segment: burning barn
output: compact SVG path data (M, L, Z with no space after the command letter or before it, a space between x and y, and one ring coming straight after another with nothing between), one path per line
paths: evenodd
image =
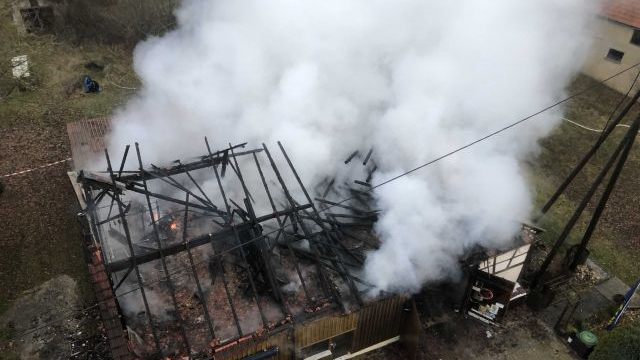
M104 150L106 170L74 172L72 178L81 205L89 267L112 354L115 359L151 358L236 359L248 358L309 359L349 358L393 342L405 342L410 353L419 328L415 307L409 298L381 293L373 297L367 294L373 288L360 274L367 252L376 249L379 244L371 229L377 211L366 208L367 192L354 193L359 204L334 202L324 199L334 184L330 181L315 202L298 175L292 161L280 143L278 155L286 161L287 169L279 169L269 148L246 149L246 144L232 145L214 151L205 138L204 155L188 160L177 160L165 165L145 165L140 146L127 147L122 158L114 159ZM81 163L104 148L103 137L109 126L107 118L69 124L68 128L75 162Z
M282 143L275 154L265 145L250 150L245 143L214 150L205 138L204 155L186 160L175 160L165 165L145 164L141 146L127 147L117 160L108 155L103 140L109 129L109 119L97 119L68 124L74 161L80 169L102 155L106 170L69 173L82 209L87 259L111 351L115 359L154 358L185 359L347 359L391 343L402 342L409 359L415 356L421 324L412 298L372 290L362 271L367 254L381 245L372 228L378 217L368 187L377 168L371 152L353 152L344 162L350 166L364 166L363 179L339 184L339 180L327 179L314 189L306 189ZM461 263L462 281L449 285L446 302L466 316L491 324L500 324L509 306L527 294L519 281L539 229L524 225L520 234L504 251L472 250ZM339 200L344 193L350 194L349 200Z

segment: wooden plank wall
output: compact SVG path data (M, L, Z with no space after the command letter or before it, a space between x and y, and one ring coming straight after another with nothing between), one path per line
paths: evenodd
M339 314L326 316L307 323L296 324L275 334L262 341L256 340L249 340L232 347L228 350L216 354L216 359L237 360L264 350L277 346L281 350L275 360L290 360L295 359L296 352L305 347L333 338L350 331L354 331L354 337L351 352L355 352L380 342L400 335L402 326L406 324L406 317L410 315L404 311L407 298L400 296L395 296L372 304L356 312L343 315Z
M324 317L295 328L295 346L297 350L331 338L355 329L358 321L359 311L344 315L336 315Z
M422 326L416 304L413 300L409 300L407 305L410 305L411 312L404 317L404 322L401 326L400 333L401 331L401 342L406 359L413 360L417 358L418 352L418 347L421 341L420 336L422 332Z
M243 344L239 344L231 348L227 351L220 352L215 354L215 359L234 360L242 359L249 356L274 347L278 347L279 351L278 355L271 359L278 360L289 360L294 359L293 338L293 329L289 328L272 335L263 341L249 340Z
M375 344L399 335L404 316L404 308L407 298L400 296L396 296L377 302L361 310L360 311L358 322L353 341L352 352L358 351Z

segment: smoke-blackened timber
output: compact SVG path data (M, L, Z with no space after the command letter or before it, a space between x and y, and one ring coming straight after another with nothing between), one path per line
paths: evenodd
M352 220L375 220L375 211L364 209L328 212L316 207L282 144L279 148L293 177L289 178L281 171L266 145L258 149L244 149L246 144L231 145L215 151L205 139L206 153L192 160L173 160L164 167L144 163L144 148L138 145L126 147L120 163L111 164L113 158L105 151L107 170L100 172L83 170L76 173L77 184L82 188L83 220L88 230L87 250L104 270L108 291L101 299L113 303L119 313L120 326L109 330L108 335L114 359L180 358L187 355L194 359L239 359L255 353L280 359L293 359L313 355L322 342L335 354L359 351L382 341L398 341L410 305L407 298L380 294L374 297L364 295L373 287L359 275L367 251L375 249L379 244L367 222L365 230L351 228ZM346 203L339 209L357 208ZM320 205L327 206L336 202L324 201Z

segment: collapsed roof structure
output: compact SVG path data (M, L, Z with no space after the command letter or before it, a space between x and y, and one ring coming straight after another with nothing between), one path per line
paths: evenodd
M277 145L287 165L286 174L278 167L268 147L246 150L246 144L233 145L213 151L205 137L206 154L188 161L177 160L165 166L145 165L140 146L126 147L122 159L116 162L104 151L107 169L100 172L78 171L75 188L82 205L86 229L85 241L91 273L114 358L180 357L230 359L264 350L279 358L305 357L333 349L332 355L354 353L385 340L397 339L412 308L405 297L385 295L365 296L372 288L359 273L367 253L380 245L371 230L377 212L364 207L370 196L368 192L352 189L354 196L348 203L317 198L315 203L282 144ZM108 128L107 118L70 124L69 132L75 159L80 160L103 147L100 143ZM257 175L262 186L261 195L247 184L247 174ZM329 180L319 195L328 195L335 182ZM135 160L135 171L128 168L130 157ZM322 317L326 322L302 325ZM293 328L295 347L283 343L291 341Z
M327 178L311 191L306 188L283 145L278 142L279 152L272 153L267 146L248 150L245 143L213 150L205 137L204 155L186 160L175 160L163 165L145 164L140 145L127 146L117 163L105 149L104 139L109 130L109 119L104 118L70 123L68 129L76 169L86 167L102 154L106 170L71 172L70 176L80 203L88 265L113 359L268 359L348 359L393 342L401 342L408 358L415 358L421 325L412 298L375 291L361 273L367 254L381 245L372 230L379 211L372 209L371 178L377 167L371 153L354 151L344 162L350 166L363 166L363 180L343 181ZM499 324L511 302L522 298L526 291L518 282L529 257L529 251L540 229L526 225L507 251L474 250L460 263L464 276L448 297L463 314L491 324Z

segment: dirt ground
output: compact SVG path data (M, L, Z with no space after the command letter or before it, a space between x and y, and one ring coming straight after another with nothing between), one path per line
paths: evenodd
M509 312L503 327L499 328L479 322L469 318L452 319L448 322L440 324L425 330L424 340L421 346L419 359L463 360L468 359L486 360L529 359L548 359L569 360L576 359L567 346L565 346L549 327L537 318L536 314L528 310L524 305Z
M77 284L71 277L63 275L47 281L22 295L0 318L0 328L6 329L5 337L9 340L0 342L0 352L4 357L26 359L42 360L57 359L76 359L78 355L88 351L104 353L104 348L95 339L101 340L102 336L86 330L86 323L95 321L95 310L91 311L75 312L81 305L78 293ZM64 321L56 321L64 316ZM95 347L96 343L102 350Z
M509 310L501 327L486 324L471 318L465 317L452 311L447 311L434 323L422 320L422 333L419 343L416 359L421 360L464 360L469 359L490 360L543 359L570 360L577 359L569 348L555 334L548 324L543 321L541 316L531 311L524 304ZM404 355L398 344L374 351L362 356L361 359L385 360L383 359L396 360L404 359ZM429 312L425 305L419 303L418 309L423 318L425 312Z
M21 292L39 284L58 274L70 274L76 278L84 279L85 269L81 246L81 240L75 216L79 209L73 201L73 192L69 185L69 180L66 174L67 164L63 163L22 175L2 179L4 191L0 196L0 217L3 223L3 230L0 234L0 244L4 254L0 258L0 283L4 284L0 302L6 304L6 300L16 298ZM66 158L70 155L63 126L52 126L47 130L35 128L6 130L0 129L3 149L0 161L0 174L6 174Z

